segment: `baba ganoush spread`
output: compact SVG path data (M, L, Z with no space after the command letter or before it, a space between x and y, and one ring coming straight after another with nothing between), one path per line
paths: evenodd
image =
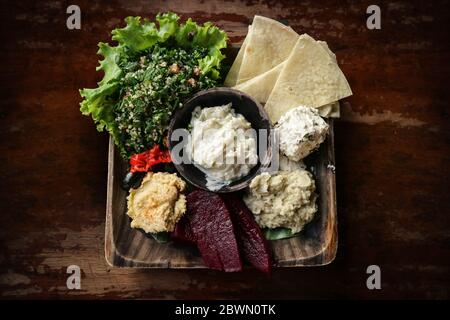
M286 155L291 160L298 161L306 157L313 151L325 140L328 130L328 124L321 118L317 109L308 107L299 106L299 107L290 110L282 116L275 127L279 134L280 151Z
M275 228L282 227L291 229L292 233L296 233L302 230L306 224L312 220L317 210L315 188L315 183L311 173L303 169L298 169L293 171L279 171L272 174L265 172L255 177L250 184L248 192L244 198L244 201L248 207L254 214L256 220L260 227L265 228Z
M191 130L191 137L186 149L188 156L193 162L195 166L205 173L207 181L207 189L214 191L218 190L232 182L248 174L251 169L256 165L258 160L256 135L250 124L241 114L235 113L231 103L225 105L206 108L197 107L193 112L190 124Z

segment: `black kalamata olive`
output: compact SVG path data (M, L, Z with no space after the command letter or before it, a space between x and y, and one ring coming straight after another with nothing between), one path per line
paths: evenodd
M139 187L146 173L144 172L138 172L132 173L134 172L128 172L124 178L122 182L122 188L125 190L130 190L128 189L133 188L135 189Z
M153 172L163 172L174 173L177 171L172 163L160 163L155 165L151 168L152 173Z

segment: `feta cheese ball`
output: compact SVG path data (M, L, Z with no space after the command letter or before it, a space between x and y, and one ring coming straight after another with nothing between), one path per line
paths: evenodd
M298 161L304 158L314 151L325 139L328 131L328 124L321 118L317 109L303 106L300 106L285 113L280 119L276 125L275 128L279 134L280 151L293 161Z

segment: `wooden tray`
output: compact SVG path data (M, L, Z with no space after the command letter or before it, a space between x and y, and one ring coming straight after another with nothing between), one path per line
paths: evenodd
M130 219L126 214L126 202L127 192L120 187L127 170L127 163L123 161L115 148L113 140L110 136L109 145L107 199L105 238L105 256L109 265L119 267L160 268L205 268L197 249L191 247L173 243L160 244L140 230L132 229L130 225ZM316 191L319 195L318 200L318 212L314 221L309 224L300 236L288 239L270 241L277 267L298 266L314 266L328 264L333 261L336 255L338 238L337 233L336 197L334 167L334 141L333 120L329 120L329 135L318 151L308 157L308 169L312 166L316 184ZM236 56L240 46L230 46L225 53L227 58L223 63L230 65Z
M160 244L142 231L130 228L130 219L126 214L126 202L127 192L121 188L121 183L126 173L127 163L121 159L114 145L113 138L109 139L109 153L106 220L105 241L105 256L109 265L119 267L160 268L205 268L201 257L196 249L192 247L173 243ZM316 188L319 195L317 216L298 237L268 242L272 248L277 267L297 266L314 266L328 264L334 260L337 248L337 222L334 165L334 144L333 121L329 120L330 133L326 140L315 154L309 157L308 169L312 164L316 182Z

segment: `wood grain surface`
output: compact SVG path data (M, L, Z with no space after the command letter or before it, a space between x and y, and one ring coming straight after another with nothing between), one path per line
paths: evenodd
M76 1L82 11L82 30L67 30L66 25L66 1L5 1L0 4L0 59L3 68L0 74L0 227L0 298L270 298L287 299L310 298L450 298L450 249L449 158L450 145L449 122L449 1L261 1L142 1ZM154 16L158 11L172 10L198 21L213 21L228 32L233 43L241 43L254 13L285 20L298 32L305 32L329 43L355 94L344 101L341 119L335 122L337 200L339 222L339 247L336 260L326 267L276 270L270 278L248 269L241 274L228 274L207 270L135 270L110 268L104 258L104 241L108 136L97 133L91 120L80 115L78 88L94 86L101 76L94 71L97 64L97 42L108 40L110 30L121 24L124 17L130 15ZM366 7L374 2L382 8L382 30L366 29ZM367 290L366 267L373 264L380 265L382 290ZM82 269L81 290L68 290L66 268L74 263Z

